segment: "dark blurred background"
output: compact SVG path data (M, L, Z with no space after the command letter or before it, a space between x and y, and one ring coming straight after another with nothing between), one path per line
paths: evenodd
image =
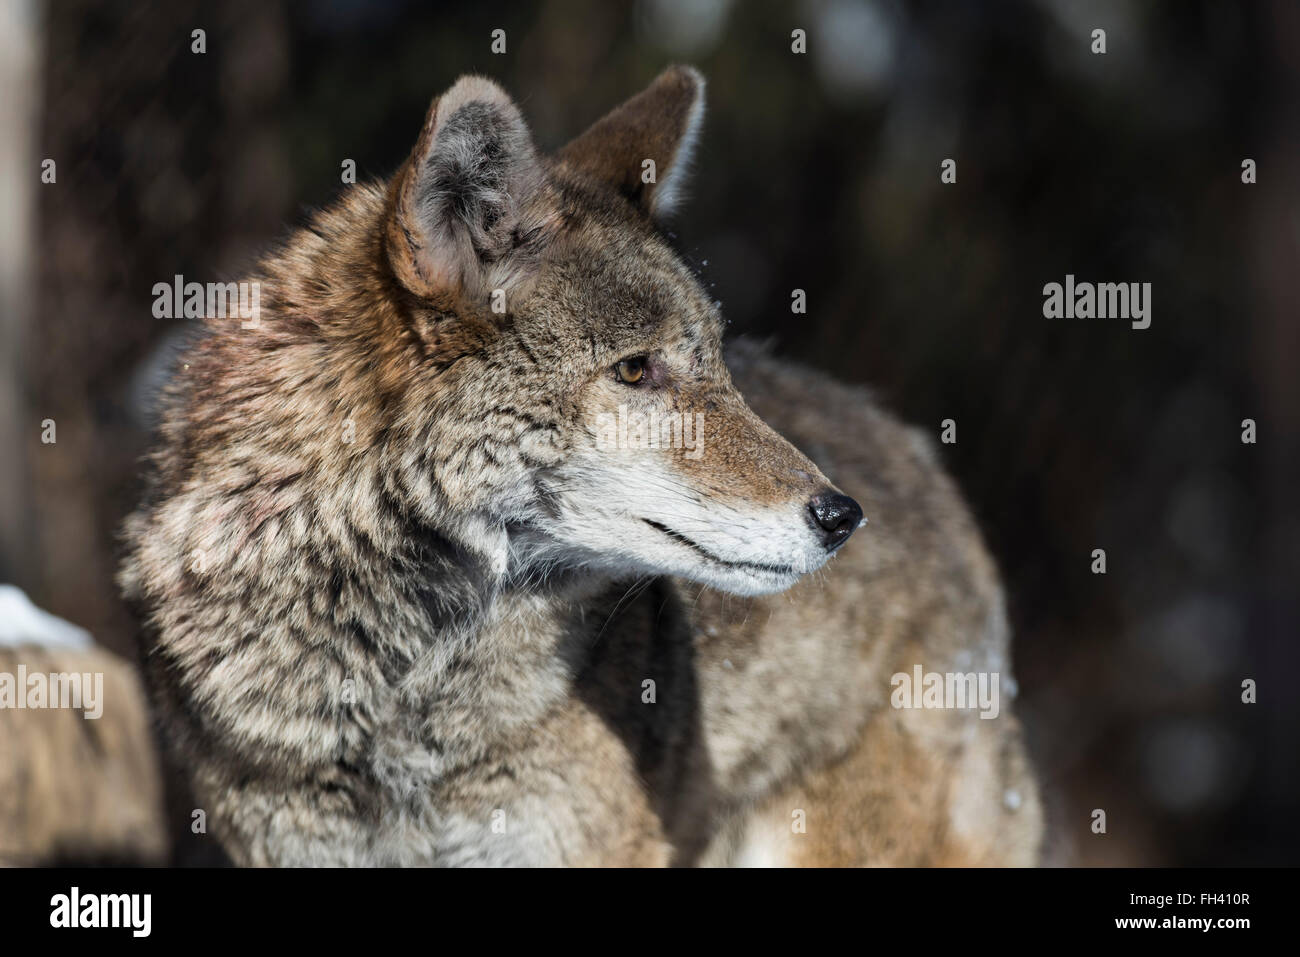
M709 78L709 109L692 196L673 231L722 301L733 332L771 339L777 352L873 388L884 404L938 436L942 419L957 420L958 444L941 446L1006 574L1023 716L1049 800L1051 864L1295 864L1300 843L1300 723L1296 701L1300 492L1300 165L1300 5L1290 1L785 2L552 0L510 5L403 0L129 4L13 1L0 23L7 105L0 109L0 449L0 577L126 656L135 655L134 627L113 586L116 529L134 502L149 429L147 395L182 321L152 318L152 285L179 273L198 282L237 279L266 245L341 191L341 163L354 159L360 178L390 175L413 143L429 100L467 71L495 77L518 99L542 149L555 149L674 60L695 63ZM1042 287L1070 273L1082 280L1153 283L1153 325L1139 332L1120 320L1045 320ZM1090 833L1091 809L1107 810L1107 834ZM791 314L792 289L807 290L808 314ZM1259 681L1258 704L1241 703L1243 679ZM1242 444L1242 418L1258 422L1258 444ZM57 183L39 182L42 159L57 161ZM940 184L943 159L957 160L957 183ZM1092 549L1106 549L1108 573L1091 573ZM794 28L807 31L807 55L790 52ZM1242 184L1243 159L1257 161L1258 184ZM43 419L57 422L57 444L40 443ZM1106 29L1107 53L1092 54L1092 29ZM192 30L206 30L206 54L191 53ZM507 53L490 52L496 28L506 30Z

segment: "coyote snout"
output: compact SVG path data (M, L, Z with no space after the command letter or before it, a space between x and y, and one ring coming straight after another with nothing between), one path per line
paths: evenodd
M641 418L620 411L623 422L697 422L690 444L671 441L673 435L607 434L616 417L606 409L629 391L624 382L600 383L584 398L596 427L593 441L580 440L538 481L551 508L533 521L534 546L553 560L595 562L637 574L669 574L747 596L781 590L823 565L862 522L862 510L855 501L834 488L814 464L756 416L732 386L725 368L715 356L678 357L679 346L670 339L643 361L641 381L648 375L674 387L641 389L633 393Z
M803 574L819 569L863 522L859 504L833 487L815 465L754 415L726 379L701 393L691 388L641 395L647 421L698 420L692 447L661 441L646 441L632 432L620 443L596 436L592 442L576 442L564 459L537 479L549 509L530 521L531 560L598 563L637 574L670 574L739 594L759 594L786 589ZM607 425L614 418L601 410L596 390L594 418ZM715 375L726 376L720 364Z

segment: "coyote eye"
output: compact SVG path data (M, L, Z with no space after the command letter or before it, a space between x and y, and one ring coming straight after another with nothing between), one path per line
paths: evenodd
M645 357L638 356L622 360L615 365L615 371L620 381L626 384L634 384L640 381L645 375Z

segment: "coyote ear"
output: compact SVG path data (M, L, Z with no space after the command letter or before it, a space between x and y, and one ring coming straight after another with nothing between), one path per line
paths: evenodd
M688 66L674 66L661 73L647 88L610 112L562 149L557 156L566 165L614 187L647 215L658 218L670 215L679 203L691 156L702 125L705 81L698 71Z
M384 235L390 262L400 282L418 296L433 297L450 293L476 298L485 297L495 288L510 288L533 271L559 219L559 206L538 158L527 127L516 105L497 84L480 77L464 76L431 105L420 138L393 184Z

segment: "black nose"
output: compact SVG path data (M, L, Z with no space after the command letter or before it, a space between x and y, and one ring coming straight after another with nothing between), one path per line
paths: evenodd
M809 512L813 522L814 529L821 533L825 547L829 550L834 550L844 543L858 526L863 516L861 508L855 500L842 494L824 494L813 498L809 504Z

